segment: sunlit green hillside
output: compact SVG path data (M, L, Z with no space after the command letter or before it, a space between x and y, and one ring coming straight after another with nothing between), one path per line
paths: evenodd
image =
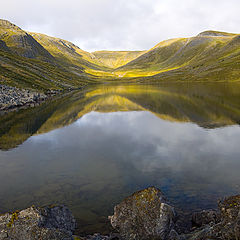
M117 74L122 75L123 73L125 77L153 76L150 80L161 80L165 79L174 80L212 80L217 81L240 80L240 35L210 31L202 33L195 37L175 39L164 41L154 47L144 54L127 64L115 70Z
M97 51L92 53L100 63L111 68L117 68L124 65L138 57L144 53L146 52L144 51Z

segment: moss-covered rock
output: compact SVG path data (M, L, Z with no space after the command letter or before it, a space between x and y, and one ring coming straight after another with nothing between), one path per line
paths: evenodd
M143 190L135 193L121 202L121 203L114 208L114 215L110 217L111 223L113 227L119 231L122 238L129 240L138 239L138 240L142 239L146 240L147 239L169 239L169 235L171 231L174 227L175 217L175 212L173 207L169 205L166 199L158 188L150 187Z

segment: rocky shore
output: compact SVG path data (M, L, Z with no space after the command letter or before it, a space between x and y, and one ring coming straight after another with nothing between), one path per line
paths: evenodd
M108 236L104 236L97 234L82 237L73 235L76 227L76 221L67 207L63 206L33 207L17 212L0 215L0 240L35 240L39 239L44 240L117 240L207 240L213 239L220 240L240 240L240 195L236 196L232 196L218 202L219 210L207 210L193 213L189 219L184 219L168 201L160 190L151 186L149 188L139 191L128 197L115 207L113 216L108 217L115 231ZM187 226L184 228L183 222L191 221L191 229Z
M33 106L37 103L41 102L47 99L47 95L42 93L39 93L28 90L23 89L19 89L15 87L12 87L4 85L0 85L0 111L6 110L18 107L21 107L26 105Z
M35 92L30 90L24 89L20 89L15 87L11 87L6 85L1 85L0 83L0 112L5 111L13 110L14 109L24 107L29 107L29 106L33 107L40 104L42 102L49 98L49 97L54 96L60 93L60 89L59 91L50 90L44 94L44 93Z

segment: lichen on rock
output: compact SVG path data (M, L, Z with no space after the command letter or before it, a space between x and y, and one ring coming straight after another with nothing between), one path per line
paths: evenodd
M0 216L0 239L3 240L40 240L71 240L73 239L72 235L76 225L75 220L68 208L64 206L54 206L52 207L44 207L40 208L35 207L31 207L21 211L12 213L13 214L7 213Z
M128 197L119 204L114 208L114 215L109 217L111 221L112 226L117 230L118 230L122 238L128 240L139 239L137 240L158 239L165 240L174 228L174 224L176 216L174 209L168 202L160 190L154 187L149 187L149 188L139 191Z

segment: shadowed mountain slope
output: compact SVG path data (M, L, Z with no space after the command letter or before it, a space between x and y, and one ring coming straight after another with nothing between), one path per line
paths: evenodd
M1 45L5 45L12 52L20 56L29 58L33 58L42 60L47 61L53 61L53 56L40 44L30 35L26 32L24 31L20 28L6 20L0 20L0 36L1 42L5 43ZM1 47L0 43L0 48L4 49L5 50L7 48Z

